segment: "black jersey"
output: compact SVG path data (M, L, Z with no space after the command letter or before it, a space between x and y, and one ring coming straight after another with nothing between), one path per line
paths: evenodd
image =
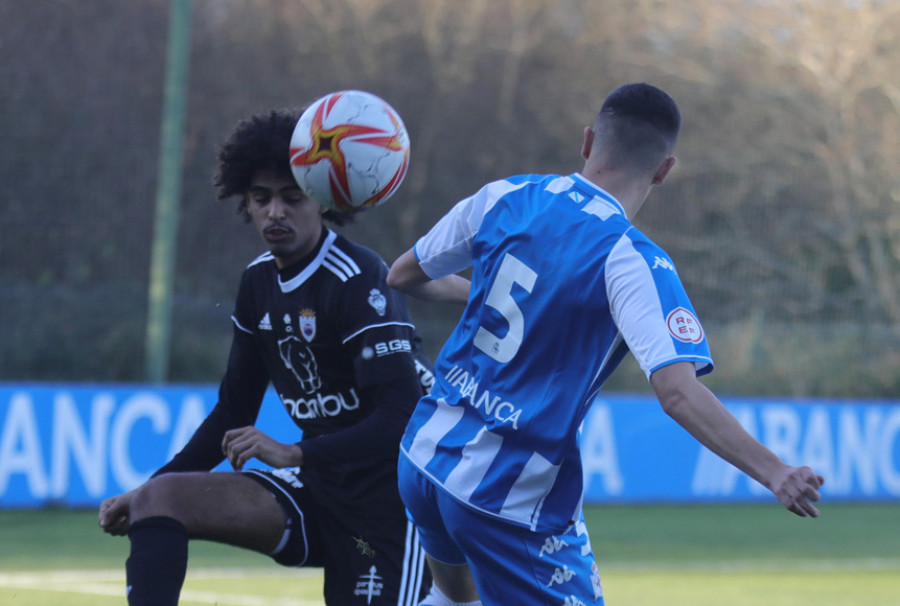
M255 423L265 390L271 382L290 417L303 433L304 471L315 477L321 475L333 500L337 486L344 500L371 493L372 487L386 481L394 485L399 439L423 386L430 386L430 366L421 352L420 339L410 319L404 296L386 286L387 265L376 253L325 228L316 249L300 262L279 270L271 253L262 254L246 268L241 280L233 316L234 337L227 370L220 386L218 404L181 452L159 472L211 469L223 460L220 443L226 430Z

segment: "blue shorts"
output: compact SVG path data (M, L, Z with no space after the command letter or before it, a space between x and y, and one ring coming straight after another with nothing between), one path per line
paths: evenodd
M549 535L527 529L478 512L466 506L435 485L401 454L398 467L400 492L409 514L417 527L421 543L426 553L435 560L452 565L468 563L483 605L537 604L575 606L586 605L600 606L604 604L599 574L583 519L564 533Z

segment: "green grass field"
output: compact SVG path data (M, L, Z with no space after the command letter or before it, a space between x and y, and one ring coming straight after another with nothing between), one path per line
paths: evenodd
M592 507L585 511L609 606L723 606L857 606L897 606L900 602L900 504L866 505L825 504L820 519L799 519L775 505ZM0 511L0 603L4 606L105 606L125 603L123 563L128 551L128 540L109 537L97 528L95 511L49 510ZM287 570L258 555L210 543L198 542L191 544L190 565L181 604L190 605L249 606L321 606L321 575L317 570Z

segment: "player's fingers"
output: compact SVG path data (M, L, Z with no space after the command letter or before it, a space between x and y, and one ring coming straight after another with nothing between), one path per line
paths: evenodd
M104 501L101 505L98 517L99 524L102 526L106 526L119 515L121 515L118 511L117 502L114 498Z
M232 459L234 454L239 452L243 448L242 444L246 442L247 436L246 428L239 428L241 429L231 430L225 433L222 444L222 453L233 463Z
M255 443L248 445L248 447L241 450L237 458L238 465L237 469L240 470L248 463L250 459L257 457L260 450L258 444Z
M128 516L122 515L110 526L109 533L114 536L124 536L127 532L129 521Z
M119 496L115 496L105 499L101 504L99 510L101 514L108 511L112 510L118 504L119 500Z
M817 489L821 487L825 481L824 477L815 473L810 467L803 467L801 470L801 478L805 483L810 485Z
M819 517L819 512L813 503L819 498L818 492L808 486L795 491L791 491L792 494L787 497L788 503L788 509L792 512L801 517Z
M801 517L805 517L806 515L798 500L795 497L787 496L782 502L789 511Z
M801 498L800 502L800 506L804 513L804 517L809 516L814 518L819 516L819 511L813 504L809 499Z
M239 430L228 430L223 436L221 446L223 453L227 453L230 444L232 444L240 435Z
M232 466L232 468L238 471L241 470L242 466L240 462L240 457L241 451L233 445L230 445L226 454L229 461Z
M820 493L816 489L809 485L804 491L804 496L811 501L816 502L820 500Z
M239 453L253 446L257 441L255 435L251 434L246 434L236 437L230 441L228 447L231 451Z
M221 445L223 453L225 453L229 446L231 444L253 431L253 426L246 426L225 432Z
M227 443L223 443L223 453L227 459L234 469L238 469L237 466L237 457L239 452L234 441L228 441Z
M255 456L258 449L257 442L252 435L243 437L231 443L229 447L230 458L232 465L235 470L241 470L248 461Z
M128 519L126 515L120 515L113 519L101 521L101 528L107 533L114 536L122 536L127 529Z

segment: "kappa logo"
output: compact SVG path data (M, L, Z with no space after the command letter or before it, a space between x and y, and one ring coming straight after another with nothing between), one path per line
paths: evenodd
M587 606L586 603L577 598L575 595L571 595L566 597L564 601L562 606Z
M377 574L377 569L373 564L370 568L367 574L360 575L354 590L354 595L359 596L365 596L367 599L366 603L371 604L373 598L381 596L382 591L384 587L383 578Z
M545 555L551 555L567 547L569 544L556 536L551 536L546 539L540 549L539 557L543 557Z
M556 568L547 586L548 588L553 586L555 584L560 585L569 581L576 576L575 572L564 565L562 569Z
M387 301L384 295L377 288L370 291L368 299L368 303L376 312L380 316L384 316L386 312Z
M677 273L674 264L669 260L659 256L655 256L653 265L650 269L655 269L660 268L669 270Z

